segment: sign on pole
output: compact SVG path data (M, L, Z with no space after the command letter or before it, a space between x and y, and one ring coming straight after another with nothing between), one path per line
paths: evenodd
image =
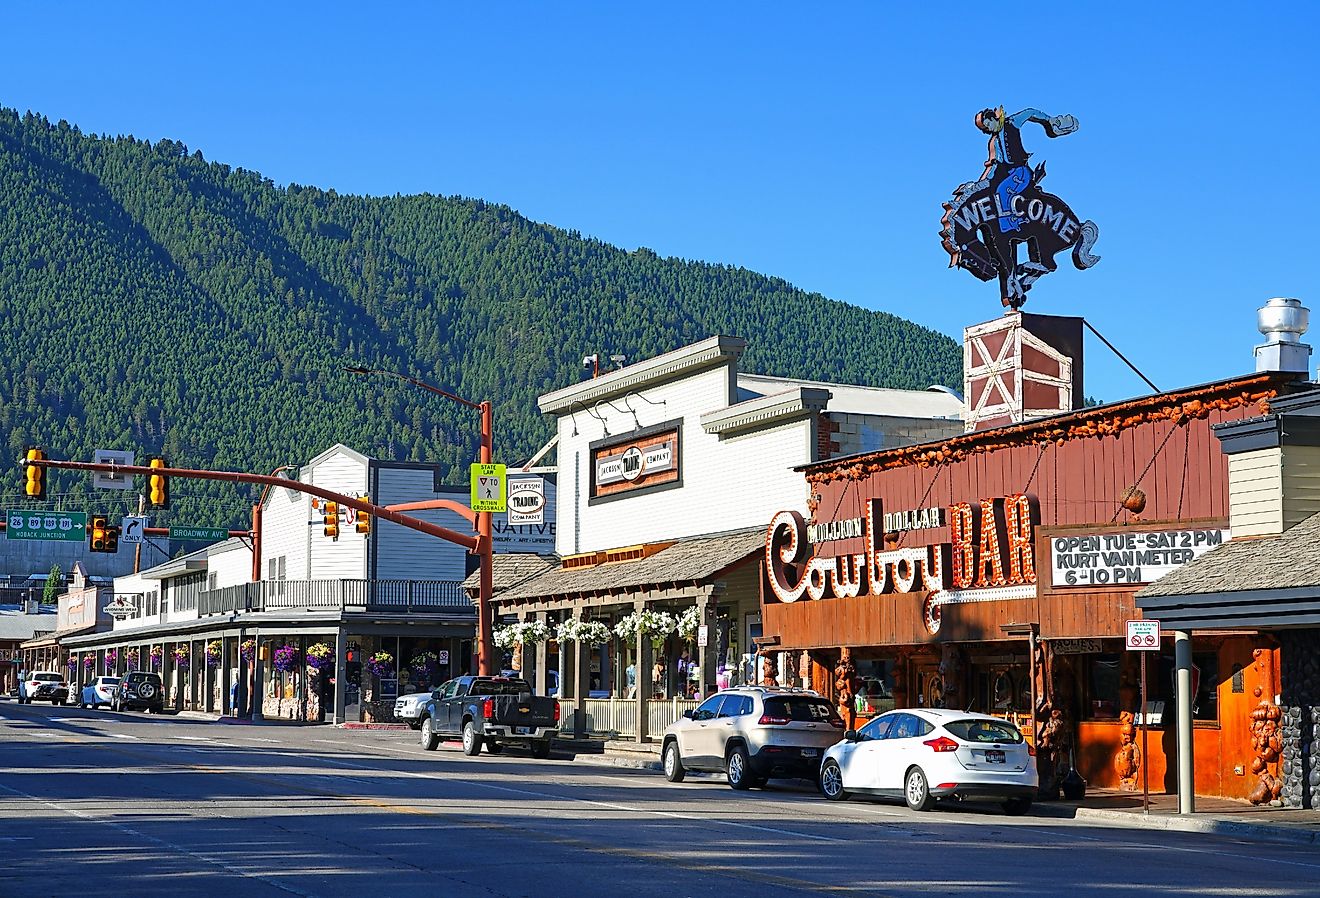
M709 631L708 626L703 624L698 627L697 639L699 648L708 646Z
M507 488L508 524L512 526L525 525L538 525L543 523L546 504L544 479L540 477L523 478L517 477L508 479Z
M6 538L12 540L29 540L81 542L87 538L87 513L39 512L14 509L6 513Z
M229 531L225 528L197 527L170 527L168 537L172 540L206 541L211 542L227 539Z
M471 465L471 507L474 512L505 512L507 508L507 487L506 466L502 464L483 464L477 463Z
M131 516L123 516L121 523L121 532L118 541L128 544L142 544L145 540L145 530L147 523L147 517Z
M1160 646L1161 635L1160 630L1160 622L1156 620L1127 620L1126 625L1126 646L1128 650L1141 651L1157 651Z
M123 474L113 474L106 472L93 472L93 487L101 489L107 489L130 490L134 488L133 477ZM135 458L133 451L127 451L96 449L93 455L93 461L98 464L109 463L132 466Z

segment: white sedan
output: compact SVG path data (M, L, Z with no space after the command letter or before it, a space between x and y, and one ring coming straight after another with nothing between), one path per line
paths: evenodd
M105 676L95 677L92 682L82 688L79 706L86 708L95 708L103 705L107 707L111 706L115 689L120 683L120 677Z
M939 797L999 799L1005 812L1014 816L1028 812L1039 784L1033 749L1012 723L986 715L946 709L913 708L893 711L875 718L858 731L848 731L843 740L825 751L820 776L820 788L829 800L844 800L852 793L885 797L902 797L912 810L928 810Z

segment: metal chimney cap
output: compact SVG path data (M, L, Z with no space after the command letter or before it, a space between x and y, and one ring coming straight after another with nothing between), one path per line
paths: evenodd
M1272 342L1281 342L1296 343L1309 327L1309 311L1297 298L1277 297L1269 299L1258 311L1258 330Z

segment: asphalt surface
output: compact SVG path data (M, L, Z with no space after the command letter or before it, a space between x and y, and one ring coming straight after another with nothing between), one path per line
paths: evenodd
M541 762L513 750L468 759L452 744L424 754L412 732L341 730L324 727L232 726L167 717L0 702L0 896L94 895L364 896L719 896L729 898L824 894L985 896L1320 895L1320 856L1310 847L1249 842L1205 834L1150 831L1039 817L1006 818L993 806L960 805L922 814L879 801L826 802L804 783L736 794L717 776L670 785L656 772L607 767L560 756Z

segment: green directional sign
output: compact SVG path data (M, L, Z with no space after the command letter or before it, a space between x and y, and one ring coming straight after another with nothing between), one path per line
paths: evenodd
M12 509L6 512L6 537L11 540L28 540L81 542L87 538L87 513L45 512L17 509Z
M228 530L224 528L202 527L170 527L168 537L172 540L188 540L213 542L228 538Z

